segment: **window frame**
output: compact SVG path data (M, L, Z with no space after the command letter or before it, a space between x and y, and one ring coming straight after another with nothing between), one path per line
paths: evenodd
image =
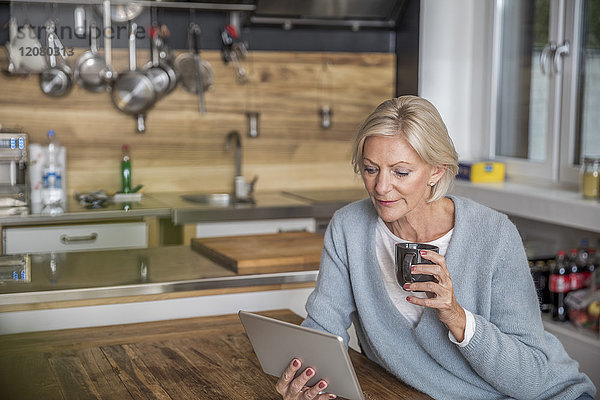
M570 45L570 55L563 57L560 74L553 73L550 77L548 84L546 145L544 162L495 154L498 131L498 118L500 109L501 67L503 36L504 9L508 0L495 0L493 6L493 23L491 72L489 136L487 146L487 157L492 160L501 161L506 164L507 176L512 179L531 178L541 181L567 185L578 183L579 165L574 165L576 140L577 96L580 50L581 32L576 30L581 28L583 0L568 1L564 0L550 0L550 14L548 43L554 42L560 44L568 41ZM539 61L531 68L540 68Z

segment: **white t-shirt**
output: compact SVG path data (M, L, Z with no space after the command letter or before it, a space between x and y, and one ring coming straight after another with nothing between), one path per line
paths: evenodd
M415 327L419 321L424 311L424 307L410 303L406 299L407 296L426 298L425 292L415 292L405 291L396 280L395 273L395 243L407 243L407 241L398 237L392 233L381 218L378 218L376 233L376 253L378 261L384 281L384 285L389 296L392 301L401 314ZM458 342L449 331L449 336L450 340L462 347L467 345L475 331L475 321L473 315L467 310L465 310L466 320L465 336L463 342ZM453 229L438 239L425 244L437 246L441 255L445 256L449 243L453 233Z

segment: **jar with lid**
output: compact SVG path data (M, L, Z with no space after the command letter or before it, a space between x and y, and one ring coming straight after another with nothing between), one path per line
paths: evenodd
M600 198L600 157L585 157L581 169L581 192L585 198L594 199Z

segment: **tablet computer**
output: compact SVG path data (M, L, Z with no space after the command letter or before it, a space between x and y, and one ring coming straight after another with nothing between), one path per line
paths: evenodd
M308 381L307 386L312 386L322 379L326 380L328 384L326 391L351 400L364 400L364 396L342 338L338 336L245 311L241 310L238 314L264 372L279 378L294 357L302 361L302 365L297 375L310 366L316 371L315 375Z

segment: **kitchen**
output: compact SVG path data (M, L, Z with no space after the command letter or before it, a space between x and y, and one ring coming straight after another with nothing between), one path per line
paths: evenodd
M435 1L406 2L396 29L297 27L286 30L277 25L255 23L241 29L241 38L248 41L248 57L240 62L248 75L248 83L240 84L235 64L222 62L220 30L230 21L231 13L196 11L158 6L158 16L172 31L168 41L174 56L187 52L187 28L192 17L202 29L200 54L212 67L215 83L204 95L205 115L199 111L199 96L179 87L155 103L147 113L144 133L138 133L136 117L117 111L107 93L91 93L75 85L65 97L43 96L36 76L0 76L0 118L3 128L22 128L31 143L46 144L46 132L51 128L67 151L66 172L67 212L54 218L33 213L24 217L6 216L1 223L4 235L14 229L66 225L129 223L143 228L148 249L92 251L57 253L55 285L73 284L60 268L65 265L105 265L110 270L126 261L128 271L111 283L91 283L94 298L82 297L81 292L67 286L61 294L44 289L45 300L26 294L4 293L0 323L3 334L31 331L117 324L236 313L241 307L256 310L289 309L301 316L316 275L315 271L281 272L268 281L237 280L232 272L212 264L195 278L197 286L186 286L185 268L168 271L170 264L154 261L183 257L177 265L196 263L200 256L188 246L192 237L217 236L217 229L238 235L297 230L322 232L334 210L365 195L360 178L353 175L349 160L351 140L358 124L380 102L397 94L419 94L433 101L443 115L462 160L488 157L491 138L480 133L490 131L493 63L490 44L494 14L493 2L457 1L447 4ZM577 176L558 185L543 182L534 190L530 181L520 184L517 171L507 162L510 181L501 187L457 182L454 192L510 214L535 255L549 255L563 248L577 247L585 237L594 245L600 230L598 201L580 199ZM185 201L181 195L201 193L233 193L236 158L234 149L225 150L226 136L233 130L241 133L241 174L247 183L259 176L253 187L255 204L213 206ZM141 203L114 203L103 209L89 210L78 206L74 193L115 192L121 188L120 172L121 150L124 143L130 146L133 186L143 184ZM598 338L548 321L549 326L565 334L581 364L580 354L598 352ZM127 38L124 34L113 42L113 66L119 72L127 69ZM41 269L48 286L53 279L50 252L31 257L33 266ZM42 5L38 21L34 21L35 3L28 3L32 25L42 25L54 7ZM145 65L149 57L148 40L138 40L138 66ZM57 13L64 24L72 19L72 5L59 3ZM233 278L220 286L206 286L218 274ZM139 26L149 26L150 9L139 15ZM88 43L82 39L75 48L78 55L87 49ZM257 117L257 135L250 136L252 116ZM23 15L22 3L14 2L15 14ZM128 294L118 286L133 286ZM101 15L94 11L96 22L102 23ZM104 281L92 272L90 280ZM326 127L327 106L331 125Z

